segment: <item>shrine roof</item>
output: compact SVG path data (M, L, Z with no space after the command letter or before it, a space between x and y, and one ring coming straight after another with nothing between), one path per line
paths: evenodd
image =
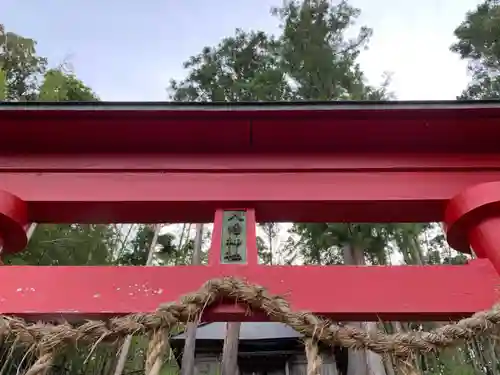
M1 152L125 152L129 153L156 152L441 152L500 153L500 101L395 101L379 102L336 101L330 102L217 103L109 102L10 103L0 102L0 130Z

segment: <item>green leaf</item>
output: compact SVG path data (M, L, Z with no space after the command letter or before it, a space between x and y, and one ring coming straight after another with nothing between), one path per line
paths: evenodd
M462 59L468 62L469 69L472 75L472 79L468 86L463 92L459 99L500 99L500 4L497 0L487 0L479 4L475 10L467 13L464 21L455 29L454 33L457 40L450 48L452 52L459 54Z
M4 69L0 69L0 100L2 100L2 101L6 99L6 76L4 71L2 70Z

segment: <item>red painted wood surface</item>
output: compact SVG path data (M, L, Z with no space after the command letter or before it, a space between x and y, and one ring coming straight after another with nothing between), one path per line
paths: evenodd
M445 223L447 227L447 235L449 244L459 251L467 251L472 247L479 258L484 258L489 259L500 275L500 254L498 245L500 241L500 181L480 184L469 187L451 199L447 206L445 214Z
M320 221L385 222L429 222L443 220L445 205L454 195L469 186L485 182L500 180L500 171L470 172L349 172L271 173L117 173L0 173L0 190L6 190L18 196L28 203L29 222L211 222L216 208L251 207L255 209L258 221L294 221L299 222Z
M146 153L128 152L130 153L66 154L0 154L0 172L152 172L205 172L209 173L224 172L307 172L318 171L345 172L382 171L389 172L468 171L472 172L500 170L500 154L481 154L411 153L320 153L308 154L286 153L238 153L224 154L220 153L190 154Z
M465 266L390 266L386 267L322 266L259 266L255 267L231 265L209 266L147 267L69 267L7 266L1 268L2 280L0 287L0 313L22 315L31 319L61 318L75 320L84 317L106 317L121 314L155 311L160 303L177 300L181 295L197 290L207 279L229 275L246 278L251 282L265 286L271 293L284 294L290 301L294 309L311 311L338 320L444 320L462 317L490 307L498 300L498 275L487 260L476 260ZM239 320L263 320L263 315L246 316L244 309L225 309L208 312L204 319L214 321Z
M287 293L295 309L304 309L339 320L443 320L461 317L492 306L497 300L500 265L498 248L500 188L491 189L484 204L484 194L471 193L477 187L500 180L500 152L498 148L500 111L498 103L453 103L445 105L386 103L374 105L303 106L272 108L232 107L177 109L140 105L136 108L100 103L75 107L65 104L49 107L0 103L0 132L3 145L0 156L0 192L9 199L0 200L0 233L5 241L10 235L15 241L3 250L18 250L25 237L23 229L27 222L211 222L216 210L243 207L254 210L257 221L286 221L413 222L446 221L453 246L464 252L474 245L482 259L465 266L394 267L268 267L251 265L256 255L246 266L218 265L212 251L210 266L182 267L1 267L0 313L20 314L32 318L63 318L102 317L137 312L154 311L161 302L170 301L201 286L208 279L225 275L244 277L269 289L272 293ZM226 306L206 312L205 320L261 320L263 315L245 317L244 310ZM12 195L19 197L18 209L11 208Z
M441 154L314 154L305 156L293 154L175 154L92 154L4 155L0 157L0 188L19 196L28 203L30 220L40 222L211 222L215 209L236 206L255 207L258 221L434 221L442 220L446 202L468 186L500 179L500 155Z
M23 249L27 244L26 228L28 227L27 214L27 207L24 201L23 201L16 196L8 192L0 190L0 255L3 252L18 251Z
M46 106L25 104L19 105L5 104L0 109L0 128L4 151L33 152L93 152L97 151L112 152L148 152L152 149L173 152L183 152L187 150L212 151L250 151L311 152L323 151L346 152L388 152L392 151L445 152L497 152L498 148L500 109L498 103L473 103L450 102L446 103L374 103L370 104L342 103L331 103L315 105L305 103L273 106L209 105L176 107L162 104L137 104L95 103L91 106L64 104ZM155 134L151 137L144 137L144 134Z

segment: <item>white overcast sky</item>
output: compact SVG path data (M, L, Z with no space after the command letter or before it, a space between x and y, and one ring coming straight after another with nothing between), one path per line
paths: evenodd
M277 21L269 15L270 6L281 4L279 0L57 0L0 0L0 22L5 24L8 30L36 39L39 44L39 53L48 56L51 64L57 64L69 56L78 76L105 100L164 100L169 79L183 77L182 62L206 45L215 45L221 38L232 34L235 28L256 29L272 32L277 32ZM468 80L465 63L448 50L453 40L453 30L464 18L466 12L476 7L478 0L351 0L352 4L363 10L359 25L371 26L375 31L368 51L362 55L361 64L371 83L380 83L383 71L393 72L392 89L399 99L453 99L465 86Z

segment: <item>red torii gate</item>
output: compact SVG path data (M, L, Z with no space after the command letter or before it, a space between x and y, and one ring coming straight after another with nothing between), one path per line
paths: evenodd
M294 309L303 309L338 320L443 320L459 318L490 307L497 301L500 265L500 102L340 102L332 103L223 104L105 103L0 103L0 231L4 253L22 251L27 242L25 229L30 222L44 223L215 222L208 265L168 267L64 267L8 266L0 268L0 313L20 315L30 319L106 317L130 313L154 311L160 303L173 300L200 287L208 279L223 276L236 276L267 287L271 293L287 295ZM468 253L471 245L479 258L463 266L269 266L257 264L255 221L446 222L449 245ZM204 313L206 321L263 320L261 313L247 314L246 309L221 305Z

